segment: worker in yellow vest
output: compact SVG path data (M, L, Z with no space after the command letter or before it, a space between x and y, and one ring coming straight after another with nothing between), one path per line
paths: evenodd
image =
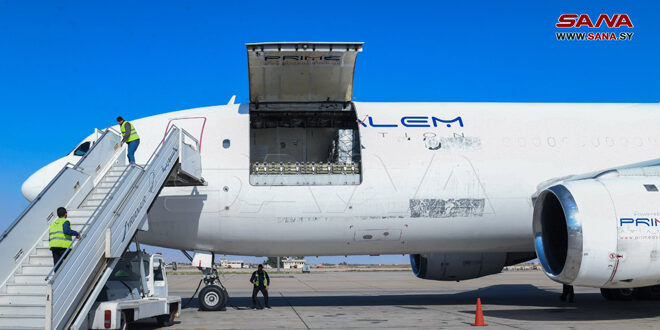
M79 233L71 229L70 221L66 219L67 215L67 210L63 207L59 207L57 210L58 219L51 223L49 230L49 247L52 253L54 265L57 265L55 271L58 269L62 262L58 265L58 261L64 256L66 259L65 253L72 243L72 237L80 238L81 237Z
M264 298L265 306L263 307L270 309L268 293L268 289L270 284L270 279L267 273L263 268L263 265L259 264L258 266L258 270L252 273L250 281L253 285L252 302L252 309L255 309L257 304L257 293L261 292Z
M138 134L134 126L130 122L126 121L120 116L116 118L122 133L122 139L119 146L123 146L124 143L127 143L128 147L127 156L130 164L135 164L135 157L134 155L140 143L140 139Z

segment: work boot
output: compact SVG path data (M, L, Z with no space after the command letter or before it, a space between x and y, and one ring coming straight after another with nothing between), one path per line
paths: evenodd
M271 306L270 305L266 305L265 308L270 309L271 309Z
M255 310L253 309L256 309L256 305L252 305L251 308L251 309Z

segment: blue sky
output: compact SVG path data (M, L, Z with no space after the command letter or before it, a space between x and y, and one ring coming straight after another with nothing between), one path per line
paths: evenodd
M0 203L4 216L0 221L0 230L6 228L28 203L20 195L20 186L29 175L45 164L65 154L96 127L102 128L114 124L114 117L138 118L170 111L226 103L234 93L239 103L249 99L245 43L268 41L364 41L364 52L359 55L355 76L354 99L360 101L500 101L523 102L660 102L660 2L554 1L549 5L528 1L441 1L423 2L401 1L321 1L315 2L249 1L250 5L212 1L34 1L1 1L0 6L0 106L6 127L0 145L1 188ZM556 20L563 13L587 13L594 19L601 13L627 13L635 27L611 30L615 32L635 32L632 41L556 41ZM347 260L357 262L407 262L404 256L385 256L377 258L352 257ZM581 32L611 31L605 28L589 29L582 27ZM320 261L344 261L344 256Z

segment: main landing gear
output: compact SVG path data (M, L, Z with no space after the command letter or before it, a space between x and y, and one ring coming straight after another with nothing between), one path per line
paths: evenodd
M217 270L214 264L214 254L208 252L196 251L194 257L190 257L186 251L182 251L197 268L201 270L203 274L203 278L200 282L204 281L204 286L199 293L198 297L200 309L204 311L225 311L229 296L227 291L220 281Z
M608 300L619 301L627 301L635 299L648 300L660 300L660 285L656 285L654 286L643 287L635 288L619 288L611 289L601 288L601 293L604 298Z

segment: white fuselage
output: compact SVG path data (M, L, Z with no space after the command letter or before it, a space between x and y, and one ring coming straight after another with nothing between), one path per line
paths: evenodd
M187 130L200 140L204 179L209 183L205 187L165 187L148 214L149 231L139 233L142 242L163 247L242 255L337 255L445 252L534 252L532 226L532 195L545 180L658 158L660 136L660 106L656 104L557 104L493 103L356 103L357 118L365 123L358 126L361 146L362 182L358 185L310 186L250 186L250 121L247 104L199 108L132 120L142 140L136 156L138 163L145 162L163 137L168 125L174 124ZM434 118L449 121L458 117L462 123L452 122L450 127Z
M222 253L246 255L330 255L484 251L532 251L532 196L539 184L548 179L652 159L658 150L660 109L658 105L606 104L504 104L482 103L355 103L359 120L372 117L360 126L363 183L349 186L250 186L249 181L249 118L246 105L211 107L161 115L134 122L143 138L137 160L144 160L159 141L170 119L181 117L204 117L206 122L201 136L200 119L179 120L176 124L200 136L202 141L203 175L209 185L204 187L165 188L149 213L150 230L140 236L145 243L174 248L208 250ZM442 205L428 205L411 217L411 200L449 200ZM449 208L452 200L455 208L470 208L469 200L485 200L483 208L456 213ZM454 123L449 127L436 121L434 126L431 117L448 120L460 117L464 127ZM430 150L424 138L440 140L440 149ZM223 148L224 139L230 139L230 148ZM401 119L406 116L427 117L426 122L423 118ZM404 125L427 125L432 127L405 127ZM397 125L397 127L372 127L376 125Z

